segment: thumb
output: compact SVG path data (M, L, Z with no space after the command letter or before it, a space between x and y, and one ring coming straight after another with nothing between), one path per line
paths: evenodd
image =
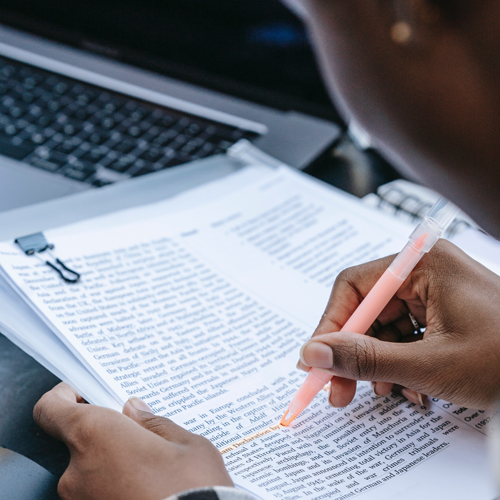
M162 437L168 441L179 444L187 444L191 439L193 435L188 431L166 418L154 415L153 411L142 399L135 397L131 397L125 404L123 408L123 414L127 416L146 429Z
M436 347L426 339L410 343L397 343L381 341L376 338L358 334L345 332L336 332L315 337L303 345L300 353L301 361L307 366L331 371L333 375L353 380L362 380L393 383L419 391L425 392L426 387L422 387L436 369L439 363L434 362Z

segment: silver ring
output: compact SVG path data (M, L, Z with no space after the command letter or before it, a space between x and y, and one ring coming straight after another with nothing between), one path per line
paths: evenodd
M409 317L413 325L416 332L420 332L421 328L421 327L415 317L410 313L409 312Z

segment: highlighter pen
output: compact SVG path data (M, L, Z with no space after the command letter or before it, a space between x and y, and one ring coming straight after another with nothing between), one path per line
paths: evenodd
M452 203L441 197L431 209L427 216L421 221L410 236L409 241L364 299L344 326L341 331L365 334L424 255L430 250L443 234L455 217L458 210ZM296 393L280 423L284 426L289 426L294 419L305 409L324 386L333 379L332 374L316 368L312 368L302 385Z

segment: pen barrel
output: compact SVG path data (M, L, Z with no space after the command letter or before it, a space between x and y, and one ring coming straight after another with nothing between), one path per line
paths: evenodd
M281 424L287 426L306 408L307 408L315 397L325 386L332 379L332 375L321 370L312 368L303 383L294 396L284 416L281 421Z
M304 382L297 392L297 400L300 402L304 409L309 405L318 393L320 391L329 383L333 375L314 368L310 370Z
M344 326L341 331L353 332L354 333L365 334L382 311L400 287L404 281L393 273L389 268L384 273L372 289L363 300L356 310Z
M418 263L428 250L425 248L416 248L414 242L410 241L399 254L388 269L392 274L401 280L401 284L406 279L416 266ZM433 240L433 244L440 238L433 238L426 234L426 240Z

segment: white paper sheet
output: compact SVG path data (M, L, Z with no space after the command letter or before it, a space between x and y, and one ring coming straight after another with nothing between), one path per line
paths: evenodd
M111 395L80 362L18 294L13 291L1 277L0 280L0 301L2 313L0 317L0 331L10 340L59 378L73 385L83 397L95 404L121 411L121 406Z
M23 255L11 244L0 245L0 261L4 272L77 358L94 374L121 403L131 395L141 396L157 414L165 415L212 440L224 453L227 465L236 482L265 498L348 499L363 493L364 498L421 498L423 481L431 485L427 497L489 500L495 496L486 469L485 435L490 415L472 414L437 401L428 408L418 408L399 397L374 398L365 385L360 387L355 404L344 410L329 409L322 394L289 430L275 425L304 376L294 369L300 344L310 335L322 313L338 270L400 250L408 235L392 231L387 218L366 210L350 198L282 167L263 180L199 208L155 219L85 234L57 235L58 256L82 273L82 283L68 287L46 266Z
M90 403L121 411L121 405L116 400L77 359L74 355L46 324L4 280L0 277L0 331L16 345L23 350L60 379L69 383ZM273 168L251 163L235 176L227 176L163 201L90 219L46 232L49 238L57 238L60 233L68 235L116 226L127 223L155 218L160 214L171 213L212 201L229 192L234 192L252 183L258 182L273 172Z
M492 237L481 232L475 229L468 229L451 238L451 241L469 255L482 264L500 276L500 242Z

